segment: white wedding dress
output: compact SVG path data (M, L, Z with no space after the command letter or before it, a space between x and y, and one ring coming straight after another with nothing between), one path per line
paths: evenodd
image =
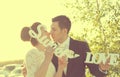
M26 55L25 60L25 64L27 71L27 76L25 77L34 77L34 75L37 70L37 68L38 70L40 66L44 60L45 57L44 52L40 51L37 50L37 49L33 49L29 51ZM46 77L54 77L55 73L55 68L52 62L49 64L49 65L46 75ZM42 75L42 74L41 73L41 75Z

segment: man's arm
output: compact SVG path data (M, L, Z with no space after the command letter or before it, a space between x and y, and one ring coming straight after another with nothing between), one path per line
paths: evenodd
M107 75L106 73L102 71L102 70L99 66L98 64L94 64L86 63L86 65L87 65L89 69L91 74L97 77L103 77ZM85 46L86 50L85 48L86 52L91 52L87 43L86 42L84 48ZM85 56L86 58L86 55Z

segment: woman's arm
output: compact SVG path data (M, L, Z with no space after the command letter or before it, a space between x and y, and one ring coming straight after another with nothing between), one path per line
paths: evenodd
M40 67L41 68L37 68L39 69L35 72L35 77L45 77L48 69L48 67L50 63L50 61L48 60L44 60Z
M58 69L54 77L62 77L63 72L65 67L67 67L68 61L67 63L66 57L61 57L63 58L58 58Z
M27 58L26 62L26 66L23 68L26 68L26 72L22 75L27 75L23 77L45 77L46 75L47 70L50 62L49 59L47 62L47 59L45 59L37 70L36 71L37 66L35 62L34 64L35 61L32 60L36 58L33 58L33 57L29 55L30 56L27 56L26 60ZM24 73L24 70L23 71Z
M27 73L27 72L24 62L21 67L22 67L22 71L23 77L26 77Z
M45 77L48 69L48 67L50 63L53 56L53 54L54 50L50 47L47 47L45 53L45 59L41 65L39 69L38 67L38 69L35 73L35 77Z
M26 77L34 77L35 70L37 67L36 59L35 59L37 55L36 54L36 50L34 49L30 51L26 54L25 61L25 67L24 67L26 70Z

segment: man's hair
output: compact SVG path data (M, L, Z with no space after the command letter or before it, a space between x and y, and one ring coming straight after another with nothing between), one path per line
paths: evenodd
M60 28L63 29L65 28L69 31L66 33L69 33L71 26L71 22L69 18L67 16L63 15L58 15L60 16L57 16L53 18L52 17L52 22L58 22Z

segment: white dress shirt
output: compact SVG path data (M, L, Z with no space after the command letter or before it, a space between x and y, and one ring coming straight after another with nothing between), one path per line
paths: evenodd
M63 47L64 48L69 49L70 41L70 37L67 37L67 38L64 42L60 44L61 43L58 43L59 47ZM67 66L64 70L65 75L67 71ZM67 58L66 60L68 60Z

